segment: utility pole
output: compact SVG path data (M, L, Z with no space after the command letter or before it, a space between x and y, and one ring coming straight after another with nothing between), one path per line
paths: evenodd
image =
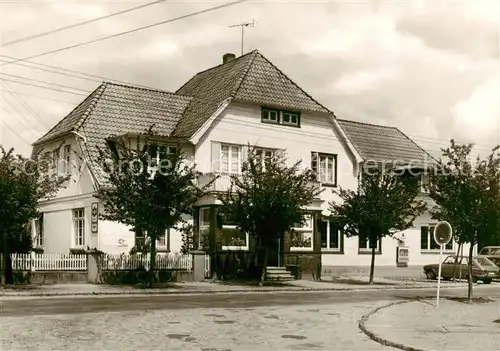
M232 28L237 27L241 27L241 55L245 54L244 53L244 28L247 27L254 27L255 21L253 20L252 22L237 24L231 25L228 27Z

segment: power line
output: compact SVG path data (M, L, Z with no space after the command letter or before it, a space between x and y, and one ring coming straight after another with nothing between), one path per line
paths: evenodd
M90 91L88 90L73 87L56 83L35 79L17 75L9 74L1 72L0 71L0 75L2 75L15 78L24 79L26 80L44 84L47 84L58 87L63 88L81 91L86 93L90 93Z
M97 75L95 75L75 70L54 66L49 65L25 60L25 62L35 65L42 66L40 67L32 66L28 65L15 61L7 61L0 58L0 61L29 68L53 73L75 78L85 80L101 83L103 80L106 81L116 82L122 84L151 89L155 89L150 87L128 82L119 80ZM13 56L0 55L0 57L4 57L13 60L22 60ZM58 70L66 72L75 73L85 77L80 77L76 75L60 72L54 70ZM92 79L92 77L97 78L99 79ZM46 67L48 68L41 68Z
M0 65L0 67L8 64L40 57L56 53L75 48L94 43L136 32L172 22L184 19L205 13L206 13L231 6L248 1L250 0L238 0L233 2L220 5L203 10L198 11L185 15L174 18L149 25L118 33L93 40L76 44L53 50L36 54L34 55L22 58L9 63L4 63Z
M17 92L19 91L9 90L13 93L17 95L26 96L44 100L48 100L51 101L64 103L74 105L80 103L78 102L74 102L66 100L56 99L38 95L25 93ZM0 91L4 91L6 89L0 89Z
M12 127L5 123L7 121L3 120L2 119L3 125L6 125L12 132L18 136L18 138L25 142L27 145L31 147L31 142L29 142L23 137Z
M37 85L24 82L21 82L0 77L0 80L10 82L24 85L29 86L41 88L51 90L69 94L71 94L83 96L87 96L87 94L83 94L69 91L65 91L60 89L52 88L44 86Z
M1 108L3 109L13 117L17 120L20 121L23 126L24 126L25 130L29 131L36 139L40 133L36 130L37 133L33 132L33 131L30 127L25 124L25 119L22 115L9 101L5 100L9 105L16 113L18 116L18 118L16 118L12 112L5 106L2 105Z
M153 2L144 4L124 10L107 15L90 20L85 21L66 26L62 27L52 30L36 34L22 38L6 42L1 45L4 47L9 46L15 44L38 38L65 30L74 28L88 24L112 17L130 12L147 7L163 2L168 0L159 0Z
M19 103L29 112L46 128L48 128L48 127L38 114L38 113L33 110L24 100L14 93L7 87L5 83L2 84L5 90ZM4 98L5 100L5 95Z

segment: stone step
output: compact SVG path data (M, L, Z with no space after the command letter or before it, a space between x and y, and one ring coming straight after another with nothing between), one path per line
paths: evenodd
M284 267L273 267L271 266L266 268L266 280L275 280L284 281L295 280L295 277Z

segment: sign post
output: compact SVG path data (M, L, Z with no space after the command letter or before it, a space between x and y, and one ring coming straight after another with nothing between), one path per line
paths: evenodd
M441 276L442 268L442 259L443 247L447 245L451 241L452 237L452 228L450 224L446 221L441 221L435 226L433 236L436 243L440 246L439 257L438 276L436 306L439 307L440 289Z

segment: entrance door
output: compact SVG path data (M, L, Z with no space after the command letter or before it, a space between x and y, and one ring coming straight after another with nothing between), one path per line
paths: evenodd
M270 246L268 249L268 266L277 267L281 266L282 265L281 254L282 248L280 244L281 244L281 240L280 239L276 239L275 244Z

